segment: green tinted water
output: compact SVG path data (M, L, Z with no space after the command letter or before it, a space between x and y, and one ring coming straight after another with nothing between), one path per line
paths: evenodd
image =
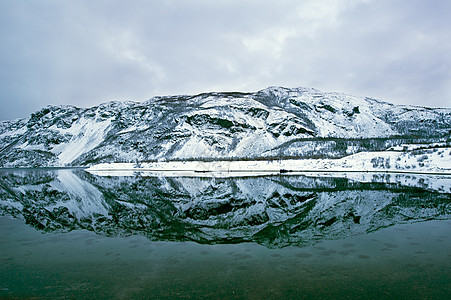
M447 299L451 294L451 220L435 221L398 225L372 233L338 240L324 241L313 246L270 249L260 245L247 243L231 245L202 245L190 242L154 242L140 236L107 238L84 230L61 234L41 233L17 220L0 217L0 297L77 298L116 298L123 299L156 298L246 298L254 299L267 298L352 298Z

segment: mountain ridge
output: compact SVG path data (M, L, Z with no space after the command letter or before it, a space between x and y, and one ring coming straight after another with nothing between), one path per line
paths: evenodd
M308 158L313 156L338 157L370 149L363 143L348 143L353 139L384 139L391 140L377 149L404 143L418 139L443 142L449 140L451 131L451 109L401 105L397 105L366 97L358 97L335 92L324 92L311 88L286 88L273 86L254 93L230 92L215 92L193 95L157 96L143 102L125 101L111 101L89 108L80 108L70 105L48 106L32 114L29 118L0 122L0 167L31 166L35 167L56 166L84 166L104 162L127 162L163 159L223 158L232 157L237 158L292 157ZM342 143L335 141L341 139Z

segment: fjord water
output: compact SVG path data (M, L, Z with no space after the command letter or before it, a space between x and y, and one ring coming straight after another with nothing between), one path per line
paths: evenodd
M0 297L83 298L172 298L176 297L265 298L371 298L389 297L406 298L448 298L451 294L451 199L449 177L428 175L352 175L353 179L327 176L282 176L235 178L100 177L78 170L8 170L0 173Z

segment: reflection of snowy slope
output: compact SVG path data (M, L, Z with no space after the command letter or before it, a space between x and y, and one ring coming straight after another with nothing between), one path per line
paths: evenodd
M81 179L74 173L68 170L61 170L57 171L21 171L7 172L0 175L1 179L0 190L0 210L3 214L23 217L30 224L40 229L55 230L71 230L79 227L81 222L88 222L85 226L93 223L89 220L108 216L110 207L105 201L104 195L96 188L88 182Z
M447 175L410 174L401 174L379 173L351 172L349 173L344 172L342 173L327 173L310 175L306 173L306 176L323 176L339 178L346 178L357 182L366 183L385 183L408 187L419 187L426 190L440 192L451 193L451 176Z
M107 235L142 234L153 240L173 240L182 241L191 240L203 243L224 243L255 242L271 247L311 244L323 239L343 238L350 235L360 234L401 223L435 219L449 219L451 215L450 193L427 188L424 183L433 182L433 175L428 175L424 180L407 178L405 184L401 177L384 177L362 178L361 182L344 178L301 176L282 176L241 178L135 177L97 177L85 172L56 171L0 173L0 214L24 218L31 225L39 229L49 231L69 231L75 229L86 229Z
M102 215L107 216L109 207L105 201L102 193L88 182L81 179L72 172L64 171L59 171L56 180L50 185L57 190L63 191L68 194L70 200L62 203L57 203L49 207L49 209L53 209L55 207L63 206L67 207L72 214L78 218L86 217L96 215Z

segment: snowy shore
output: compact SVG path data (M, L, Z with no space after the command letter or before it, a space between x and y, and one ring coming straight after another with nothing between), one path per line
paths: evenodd
M296 159L276 160L216 161L205 162L201 161L172 161L129 163L105 163L92 166L86 170L93 174L103 176L130 176L142 171L143 175L156 176L183 176L216 177L257 176L280 174L295 174L309 172L327 173L331 172L376 172L399 173L418 173L451 175L451 148L437 148L421 153L395 151L363 152L338 159Z

